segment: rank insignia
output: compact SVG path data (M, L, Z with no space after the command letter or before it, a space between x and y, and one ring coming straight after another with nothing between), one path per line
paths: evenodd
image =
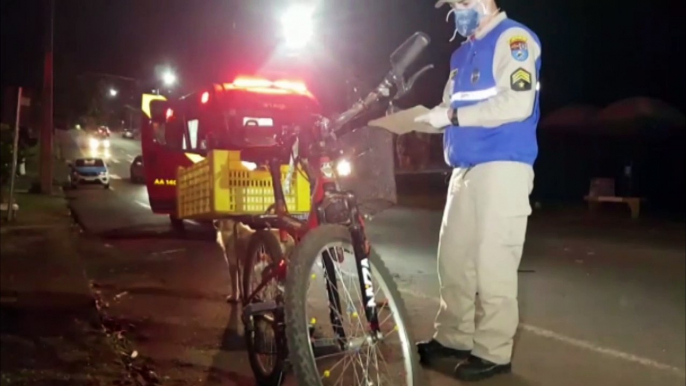
M510 81L511 89L515 91L528 91L532 89L532 77L531 73L520 67L512 73L510 77Z

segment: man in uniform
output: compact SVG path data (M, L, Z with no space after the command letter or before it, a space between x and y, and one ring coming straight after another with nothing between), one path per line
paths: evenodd
M450 182L441 228L438 252L438 268L441 300L433 339L417 344L420 357L424 363L439 357L454 357L460 360L455 370L456 377L462 380L479 380L510 371L514 336L519 322L517 294L518 287L517 272L522 253L528 217L531 212L529 198L533 185L533 164L537 156L536 127L539 119L538 86L541 50L539 39L529 28L509 18L496 7L495 0L439 0L436 7L448 4L454 17L456 32L467 38L451 57L451 72L445 89L443 102L428 113L415 119L444 132L444 154L446 162L454 168Z

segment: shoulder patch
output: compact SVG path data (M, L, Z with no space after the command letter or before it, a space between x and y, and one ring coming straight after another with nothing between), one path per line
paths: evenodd
M517 91L528 91L532 90L532 77L531 73L524 69L520 67L513 72L510 77L510 85L512 90Z
M519 35L513 37L509 39L509 45L511 54L514 59L518 61L524 61L529 58L528 44L528 40L525 36Z

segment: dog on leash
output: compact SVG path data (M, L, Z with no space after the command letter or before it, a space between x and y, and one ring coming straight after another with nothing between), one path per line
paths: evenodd
M217 232L217 242L222 251L229 270L230 283L229 294L226 299L229 303L236 303L240 301L241 297L241 267L245 268L245 262L251 237L256 231L251 228L247 225L241 222L229 219L224 219L213 222ZM287 254L294 246L294 240L289 236L287 242L281 242L282 253ZM273 229L271 230L278 239L279 236L279 230Z

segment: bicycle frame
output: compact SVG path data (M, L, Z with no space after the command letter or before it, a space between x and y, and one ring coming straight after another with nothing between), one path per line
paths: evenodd
M239 216L233 218L250 226L254 229L265 229L274 228L279 229L281 240L285 242L290 235L297 243L310 230L327 222L324 213L325 205L333 200L345 201L348 212L348 220L347 225L351 235L359 279L359 283L365 307L365 315L375 338L379 332L378 313L369 260L370 244L366 237L364 220L358 210L354 193L337 191L335 178L322 172L322 165L331 161L327 156L318 157L314 170L318 170L312 195L312 207L308 220L304 222L290 215L285 201L280 170L281 160L274 158L268 162L273 184L275 204L275 213L253 216ZM336 273L332 263L330 253L325 253L322 257L324 265L329 301L340 312L340 299L337 286ZM279 265L265 275L255 290L243 299L243 305L249 305L272 279L285 280L288 265L283 260ZM346 340L345 332L337 315L331 309L330 314L333 326L342 348Z

